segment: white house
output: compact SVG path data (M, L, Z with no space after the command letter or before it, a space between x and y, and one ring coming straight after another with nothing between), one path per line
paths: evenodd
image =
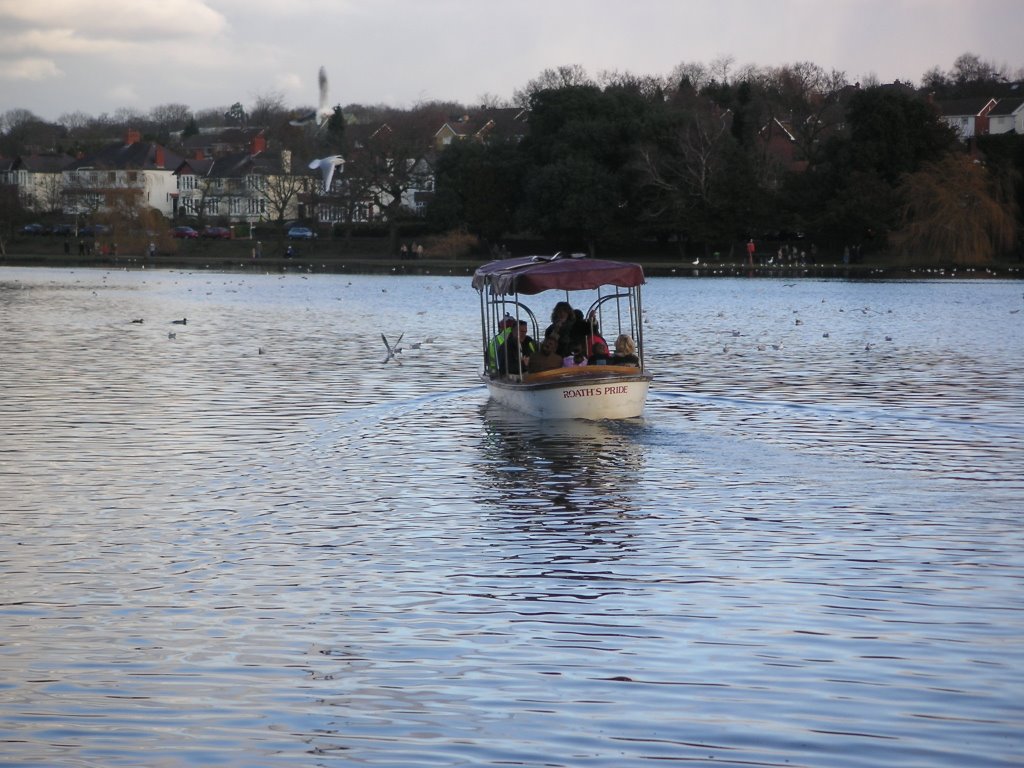
M180 156L153 142L142 142L139 131L128 129L124 141L111 144L90 155L76 160L63 170L62 178L65 214L88 214L110 209L117 195L124 192L133 192L138 195L142 204L170 217L173 211L173 203L177 189L177 180L173 172L182 160Z
M989 133L989 114L996 105L996 100L992 98L971 98L937 102L941 119L954 129L962 140L966 140Z
M62 206L62 170L74 161L70 156L54 154L35 154L26 156L20 156L11 160L0 161L0 185L16 186L20 203L26 210L41 213L59 211Z
M1017 97L1000 99L993 109L988 113L990 134L1016 133L1018 135L1024 135L1024 98Z

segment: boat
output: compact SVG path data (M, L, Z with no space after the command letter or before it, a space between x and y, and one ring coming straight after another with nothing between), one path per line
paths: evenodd
M627 419L642 416L652 378L645 368L643 351L641 289L646 280L640 264L589 258L581 254L554 254L496 260L476 269L471 284L479 292L481 319L482 379L488 389L491 400L509 409L542 419ZM538 344L546 327L550 306L539 315L527 301L540 294L555 295L572 306L582 308L581 300L588 305L583 317L591 320L610 343L623 333L631 337L636 347L633 364L597 364L556 368L532 373L523 368L521 356L513 352L514 360L494 360L511 346L503 343L503 335L524 320Z

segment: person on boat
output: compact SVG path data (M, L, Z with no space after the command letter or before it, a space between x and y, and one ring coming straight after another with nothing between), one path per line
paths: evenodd
M589 317L584 319L581 311L575 310L578 314L576 323L574 327L574 342L579 342L583 345L584 353L589 357L593 355L595 345L599 344L603 345L607 354L608 345L605 339L601 336L595 312L591 311Z
M563 364L563 357L557 353L558 342L556 338L552 336L548 336L542 342L538 351L531 355L528 369L529 373L538 373L543 371L561 368Z
M582 367L588 365L588 359L583 349L582 345L577 343L573 347L570 355L566 356L563 360L563 367Z
M528 322L520 319L517 326L517 331L514 335L510 328L504 340L498 346L496 352L499 373L503 375L520 375L528 370L531 349L535 348L534 342L528 335ZM517 322L513 320L513 328Z
M512 328L516 323L515 319L507 314L504 319L499 323L498 332L490 341L487 348L487 362L489 371L494 372L498 370L498 355L499 349L504 343L510 334Z
M620 334L615 341L615 350L613 356L609 359L609 363L615 365L624 365L639 366L639 359L636 354L636 345L632 338L627 334Z
M588 365L607 365L609 361L608 349L606 343L602 340L594 340L592 347L592 351L588 358Z
M553 336L557 339L558 347L558 353L564 357L570 354L573 338L573 331L575 323L575 317L573 307L566 301L559 301L553 308L551 316L551 324L545 332L545 337Z
M528 358L536 352L539 347L533 338L529 336L529 328L527 320L520 320L518 329L519 333L519 344L521 353L524 357Z

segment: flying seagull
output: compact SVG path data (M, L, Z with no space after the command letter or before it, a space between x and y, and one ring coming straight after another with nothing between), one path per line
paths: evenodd
M332 155L327 157L316 159L310 162L308 167L312 170L320 169L323 179L324 193L330 193L331 184L335 170L344 164L343 158L339 155Z
M397 356L401 353L403 348L400 345L405 332L402 332L393 346L389 343L385 335L382 332L381 336L386 347L387 355L383 362L385 363L394 358L400 365L400 361Z
M313 122L317 129L321 128L332 114L333 110L327 106L328 96L328 89L326 71L322 65L319 70L319 99L317 109L311 112L289 121L292 126L304 126Z

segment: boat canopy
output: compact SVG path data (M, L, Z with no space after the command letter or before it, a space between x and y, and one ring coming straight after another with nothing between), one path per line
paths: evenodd
M492 295L535 294L550 290L592 290L608 284L628 289L645 283L642 267L638 264L586 258L578 254L569 255L557 254L553 256L530 256L494 261L480 267L474 272L472 286L482 293L487 288Z

